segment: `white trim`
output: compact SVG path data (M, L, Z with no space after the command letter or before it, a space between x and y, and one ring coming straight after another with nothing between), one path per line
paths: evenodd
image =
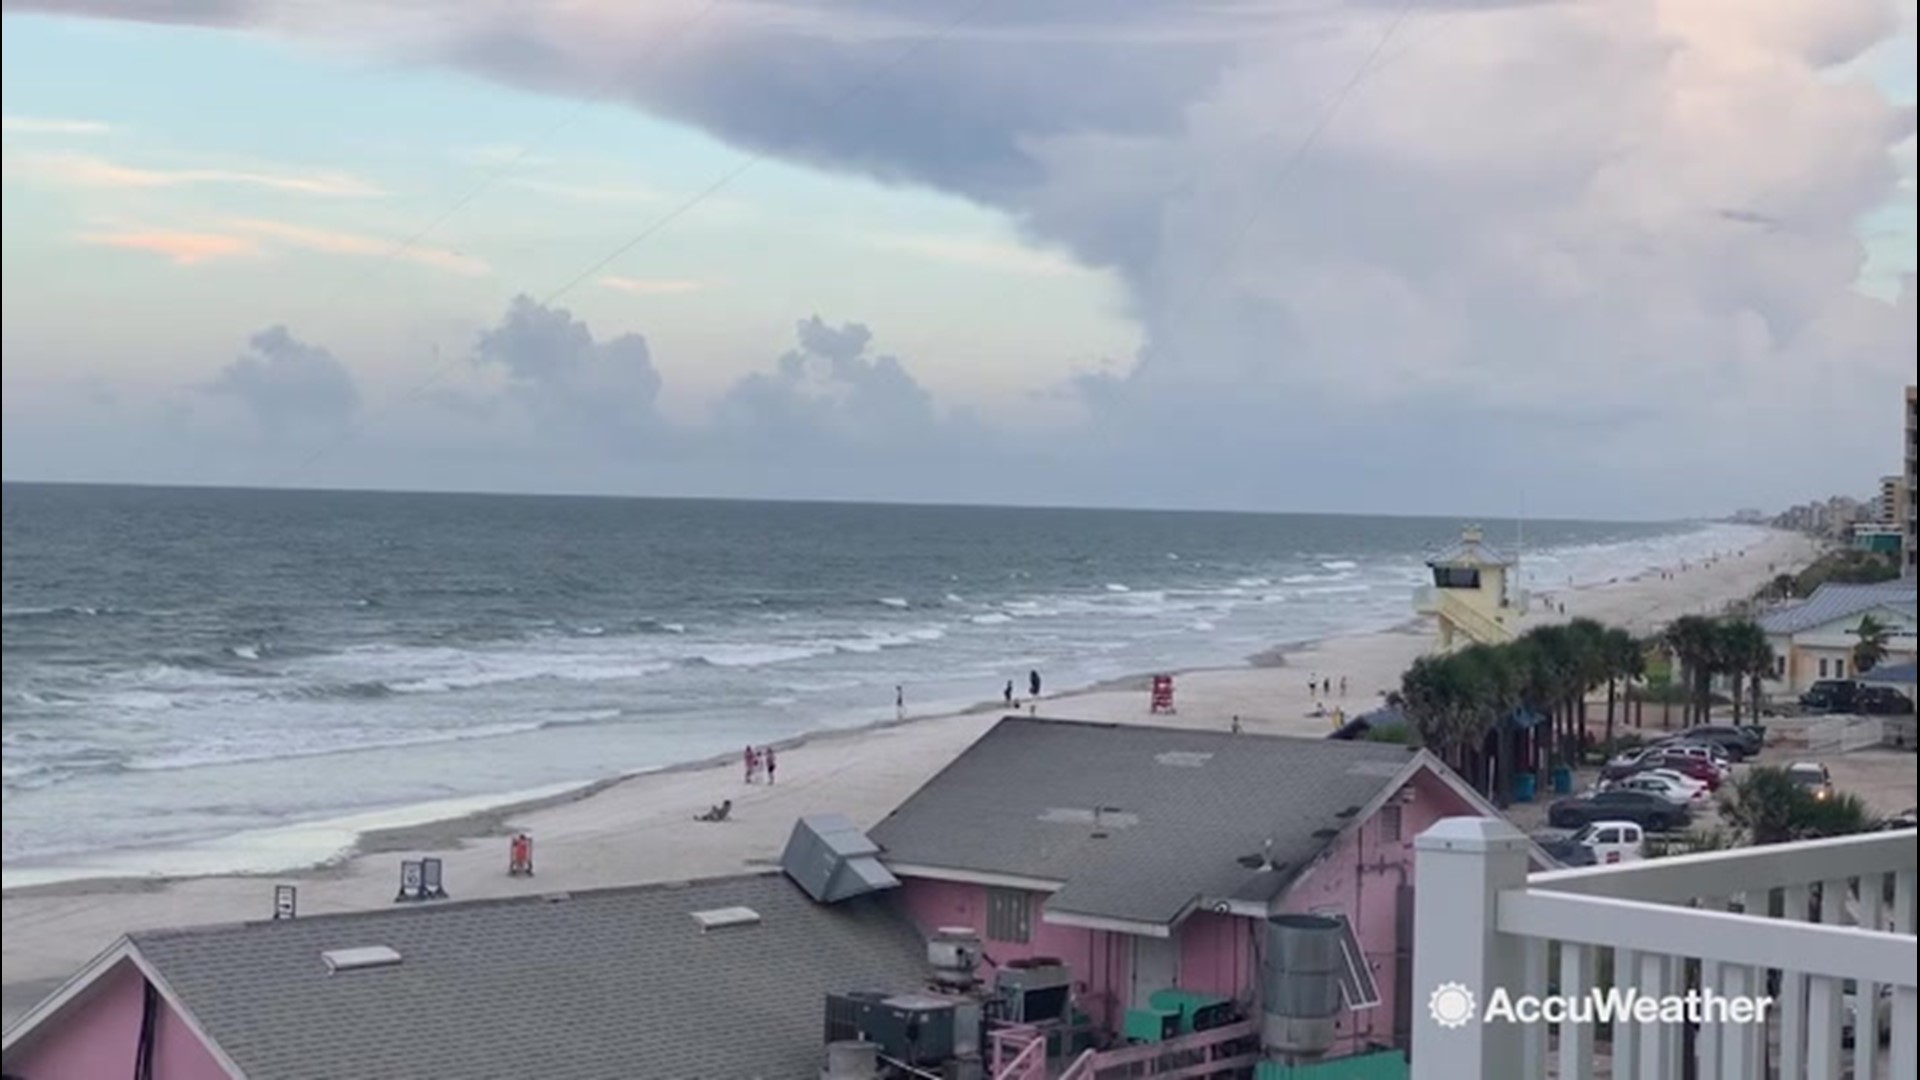
M121 960L128 958L132 951L131 941L123 936L90 961L52 993L24 1013L8 1028L0 1042L0 1053L11 1053L45 1021L62 1010L71 1002L116 967Z
M1140 937L1170 939L1173 935L1171 926L1166 925L1052 910L1043 905L1041 911L1041 920L1047 924L1125 934Z
M912 863L883 860L883 865L896 876L1015 889L1052 894L1064 887L1065 882L1008 874L943 867Z
M1505 815L1495 806L1427 750L1421 748L1416 755L1432 774L1458 795L1465 799L1486 817L1505 820ZM1554 869L1561 865L1558 860L1549 855L1539 843L1529 836L1526 841L1530 859L1534 865L1543 869Z
M169 984L128 938L124 936L92 960L51 995L28 1011L8 1030L0 1044L0 1054L10 1055L22 1047L31 1044L30 1038L51 1020L59 1016L104 977L117 970L122 962L130 962L156 990L174 1014L232 1080L247 1080L245 1073L208 1033Z
M247 1080L246 1074L240 1067L209 1034L158 970L148 962L135 945L130 952L130 957L155 987L176 1015L187 1027L213 1059L224 1069L232 1080Z

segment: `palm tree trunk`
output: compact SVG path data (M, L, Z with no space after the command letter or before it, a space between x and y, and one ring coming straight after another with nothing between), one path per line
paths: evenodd
M1632 705L1634 712L1634 728L1639 729L1644 729L1644 697L1645 687L1641 685L1639 694L1632 697ZM1633 685L1629 682L1629 690L1633 690Z
M1605 747L1608 753L1611 753L1615 736L1615 719L1617 688L1617 680L1609 678L1607 685L1607 693L1605 731Z
M1732 721L1736 726L1742 721L1742 694L1743 686L1741 673L1736 671L1732 675Z

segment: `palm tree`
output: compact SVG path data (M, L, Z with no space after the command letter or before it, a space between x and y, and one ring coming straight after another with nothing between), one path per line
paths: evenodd
M1623 680L1630 680L1645 666L1639 643L1627 631L1617 628L1610 628L1604 631L1601 648L1605 663L1607 689L1605 743L1610 753L1615 736L1615 717L1619 683Z
M1679 617L1667 630L1663 639L1681 668L1692 695L1686 718L1689 725L1707 722L1710 715L1712 677L1720 666L1717 655L1718 635L1713 620L1696 614Z
M1572 743L1568 758L1574 758L1583 752L1587 742L1586 707L1588 694L1603 683L1610 683L1610 669L1607 651L1607 627L1590 618L1580 617L1572 620L1567 626L1573 653L1573 678L1568 701L1567 734Z
M1523 666L1522 698L1526 705L1546 718L1543 728L1546 737L1537 754L1536 767L1541 782L1545 783L1554 749L1556 723L1570 694L1570 689L1579 679L1577 647L1570 628L1562 625L1545 625L1529 630L1520 640L1521 649L1517 654Z
M1761 680L1771 674L1774 661L1772 648L1760 626L1751 620L1741 619L1717 624L1716 656L1724 671L1733 676L1732 699L1734 724L1741 722L1743 680L1750 680L1754 715L1758 717L1761 692Z
M1513 681L1500 650L1484 645L1472 645L1453 653L1418 658L1403 676L1400 695L1405 710L1425 745L1444 761L1472 779L1478 778L1486 733L1493 719L1507 715L1499 711Z
M1890 635L1887 626L1871 615L1865 615L1852 633L1858 639L1852 650L1852 660L1857 673L1863 674L1872 671L1888 654L1887 642Z

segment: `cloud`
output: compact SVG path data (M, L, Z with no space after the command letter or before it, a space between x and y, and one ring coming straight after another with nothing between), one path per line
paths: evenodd
M336 431L345 427L359 407L359 394L350 372L325 349L307 345L292 337L285 327L275 326L254 334L249 341L249 351L225 366L207 388L213 394L231 397L246 407L268 438L280 438L314 430Z
M86 120L7 115L0 118L0 131L11 134L59 136L86 136L106 134L112 130L111 126L102 122Z
M463 276L483 276L491 271L486 261L451 250L360 234L260 219L236 219L227 224L236 233L259 241L291 247L322 254L387 259L408 262Z
M296 194L326 197L371 197L383 194L379 188L347 173L324 171L300 172L201 168L164 169L129 166L99 157L75 154L31 154L8 157L9 170L54 186L118 189L158 189L206 185L254 187Z
M957 236L915 235L883 235L870 238L868 242L874 247L911 254L939 261L1020 276L1058 277L1087 273L1086 269L1073 261L1056 253L987 240Z
M79 237L80 243L160 255L179 265L192 266L215 260L260 254L258 246L248 238L224 233L146 229L87 232Z
M920 443L937 427L939 418L931 397L894 356L869 353L872 331L858 322L832 327L816 315L795 324L798 347L783 354L771 371L748 373L724 394L715 411L715 426L734 450L795 453L810 448L832 457L883 447L905 449L904 440Z
M1084 417L1031 482L1082 499L1453 511L1492 492L1529 491L1536 513L1681 513L1788 500L1871 479L1898 455L1897 395L1914 351L1914 290L1885 303L1857 292L1866 253L1857 222L1899 196L1903 168L1889 151L1914 134L1914 108L1834 71L1900 31L1894 7L1879 0L1673 0L1596 4L1442 0L1195 4L1187 0L987 5L961 25L941 0L903 0L879 13L816 0L727 4L695 35L671 37L687 5L564 6L531 23L514 7L427 0L404 8L406 34L388 35L396 10L361 0L317 14L292 0L237 0L210 17L380 48L560 96L602 92L776 160L948 193L1002 212L1023 237L1119 279L1142 340L1130 367L1061 388ZM781 366L732 400L735 413L836 431L849 425L817 382L833 362L802 346L799 375ZM958 460L939 474L955 484L973 464Z
M685 279L641 279L625 277L610 276L599 279L599 284L607 288L637 296L678 295L702 290L708 287L707 282Z
M471 356L476 369L504 376L507 396L519 404L538 429L549 436L619 450L631 449L658 434L662 426L656 408L661 382L645 338L629 333L604 342L596 341L589 326L565 309L547 307L524 295L515 298L498 324L478 337Z

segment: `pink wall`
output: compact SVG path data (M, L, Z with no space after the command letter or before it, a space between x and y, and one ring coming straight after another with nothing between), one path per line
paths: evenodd
M1362 823L1359 829L1341 840L1284 898L1284 910L1289 913L1306 913L1337 908L1352 923L1380 989L1381 1003L1374 1008L1342 1013L1336 1023L1337 1050L1343 1053L1362 1049L1368 1041L1391 1045L1399 990L1397 964L1411 964L1412 941L1397 941L1396 907L1399 884L1412 879L1415 837L1443 817L1479 814L1475 808L1432 774L1421 772L1410 783L1414 800L1401 806L1397 837L1391 836L1381 813Z
M1393 834L1379 813L1334 846L1286 895L1282 908L1291 914L1336 909L1353 924L1380 990L1382 1002L1371 1009L1342 1013L1337 1023L1340 1053L1362 1049L1368 1042L1393 1043L1399 963L1411 964L1412 941L1397 941L1397 888L1413 876L1413 839L1443 817L1478 814L1478 810L1436 777L1423 771L1411 781L1412 802L1400 804L1398 830ZM1259 961L1265 951L1264 921L1197 911L1177 929L1179 986L1258 1003L1260 994ZM998 962L1038 955L1061 957L1096 1001L1113 1003L1086 1010L1115 1028L1131 997L1128 968L1133 944L1127 935L1054 926L1040 921L1041 894L1033 894L1033 941L1024 945L986 941L986 951ZM980 886L908 878L900 892L909 912L924 933L942 926L966 926L986 937L986 890Z
M5 1069L25 1080L89 1080L132 1076L143 1010L144 976L131 961L124 961L92 987L90 995L43 1025L32 1045L9 1057ZM228 1080L228 1074L181 1019L162 1001L158 1016L153 1073L155 1080Z
M1128 968L1131 944L1125 935L1043 923L1040 909L1044 894L1031 893L1031 941L1023 943L993 941L987 936L986 887L977 885L907 878L897 894L920 931L929 935L941 927L968 927L980 935L987 955L998 964L1038 956L1057 957L1067 965L1075 980L1078 1007L1109 1026L1117 1027L1126 1005Z

